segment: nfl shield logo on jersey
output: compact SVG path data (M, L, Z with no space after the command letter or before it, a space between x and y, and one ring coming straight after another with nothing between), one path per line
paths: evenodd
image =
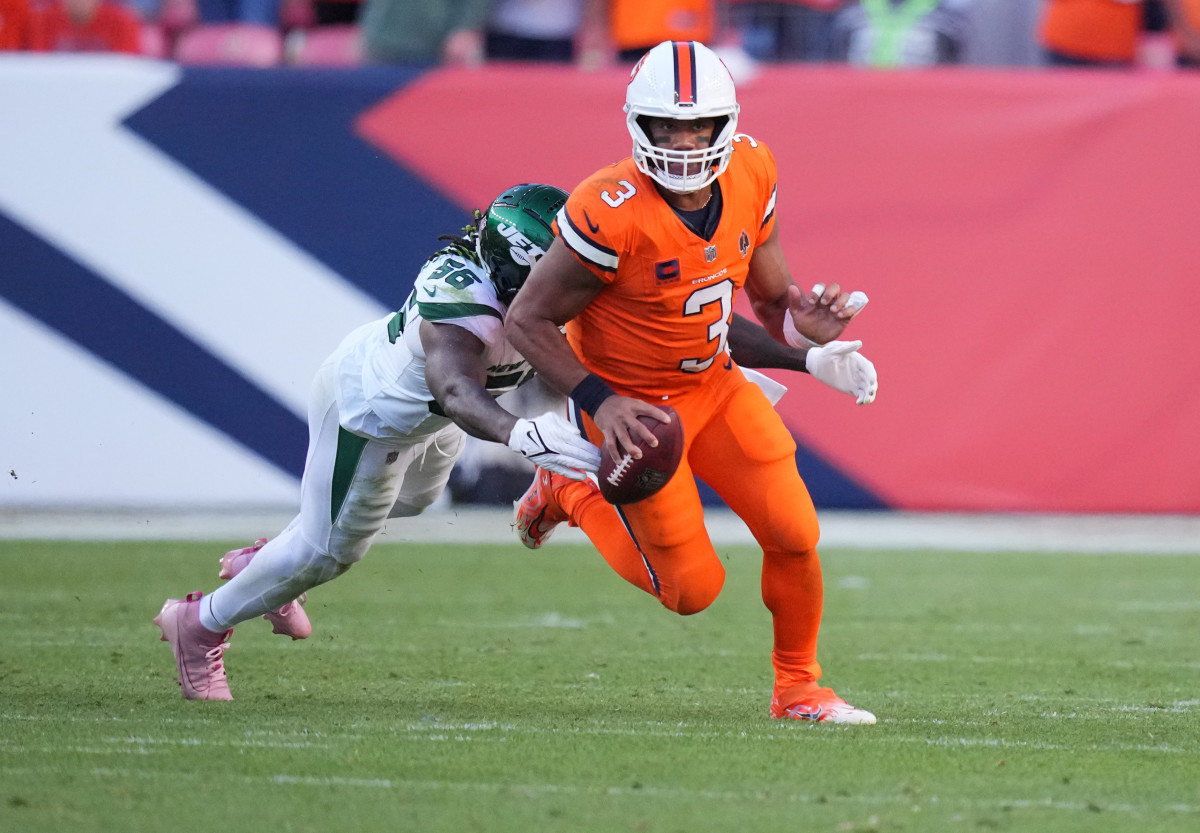
M713 262L716 258L717 254L717 250L715 245L710 245L705 248L705 257L707 262Z

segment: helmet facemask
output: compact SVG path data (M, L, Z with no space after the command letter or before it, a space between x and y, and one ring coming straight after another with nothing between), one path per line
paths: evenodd
M633 157L640 170L645 173L669 191L680 193L698 191L711 183L727 168L732 152L732 142L737 117L719 117L708 147L689 150L675 150L656 146L640 120L647 117L630 112L627 119L629 131L634 139Z

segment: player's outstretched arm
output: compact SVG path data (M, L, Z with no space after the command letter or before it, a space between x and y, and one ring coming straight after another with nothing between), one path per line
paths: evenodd
M741 367L763 369L768 368L806 372L805 357L808 347L794 347L774 339L763 326L734 312L732 317L729 332L729 344L730 354Z
M426 353L426 380L431 393L445 414L472 436L502 444L539 466L577 480L598 469L600 458L599 449L581 437L576 429L562 416L550 412L531 419L519 418L501 407L486 389L485 345L474 335L460 326L422 321L421 337Z
M506 444L518 418L497 404L486 388L485 345L477 336L456 324L421 321L420 337L426 354L426 381L430 392L445 414L468 433L481 439Z
M862 342L834 341L824 345L795 347L778 343L761 326L735 313L732 319L729 334L730 353L741 367L783 369L805 372L836 389L855 397L858 404L868 404L874 400L879 385L874 364L859 353Z

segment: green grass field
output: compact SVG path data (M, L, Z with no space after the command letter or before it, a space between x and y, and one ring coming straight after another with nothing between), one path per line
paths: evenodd
M757 551L723 546L729 574L721 599L698 617L679 618L621 581L586 546L553 544L534 554L517 546L379 545L348 575L313 592L308 606L317 633L293 644L256 619L239 626L227 658L234 703L185 702L178 694L170 652L151 621L165 597L213 587L219 554L239 542L131 544L2 541L0 550L0 830L5 831L436 831L690 831L1195 831L1200 827L1200 562L1197 557L836 550L823 551L827 590L821 653L828 685L880 717L879 726L842 728L770 721L769 618L759 599Z

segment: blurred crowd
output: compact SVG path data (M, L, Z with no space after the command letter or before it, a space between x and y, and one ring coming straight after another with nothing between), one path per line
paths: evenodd
M355 65L365 63L477 65L495 61L528 61L572 64L584 69L636 61L648 48L664 40L699 40L714 46L734 71L760 63L829 62L884 67L938 65L1146 67L1163 70L1200 64L1200 0L0 0L0 50L133 53L187 63L256 66L295 65Z

